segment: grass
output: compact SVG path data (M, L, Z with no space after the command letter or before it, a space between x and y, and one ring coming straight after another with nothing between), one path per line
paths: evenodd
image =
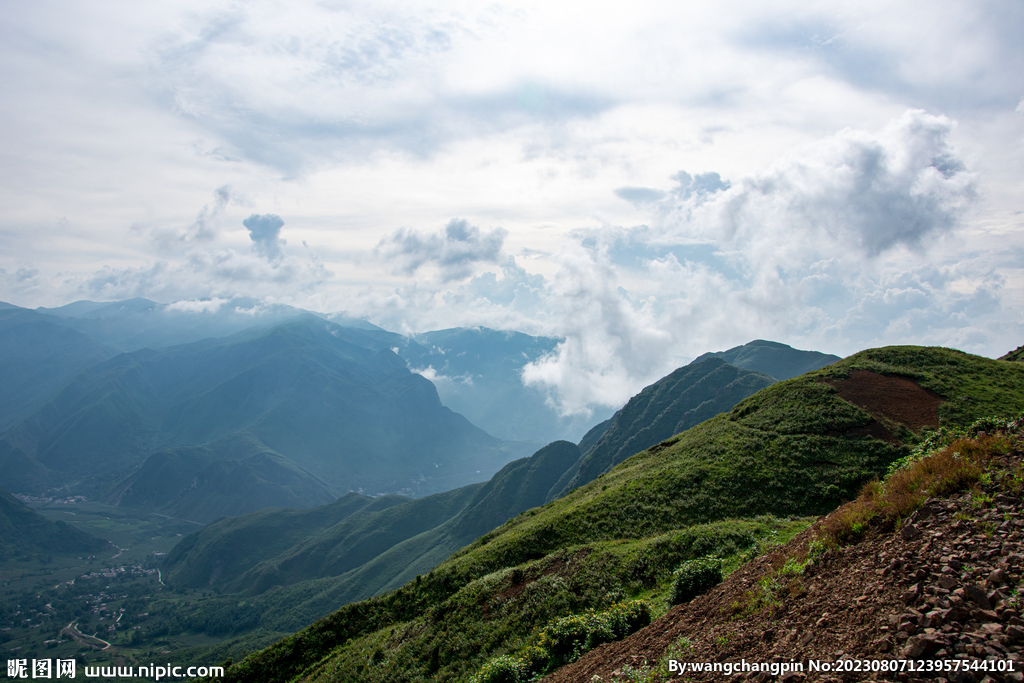
M865 484L858 498L830 515L820 527L820 537L834 543L844 543L861 535L874 524L888 529L895 527L916 510L929 498L947 496L952 493L969 489L978 484L991 484L991 474L985 470L993 456L1008 453L1012 446L1012 438L1003 434L986 434L973 438L961 437L927 455L907 462L905 466L892 470L884 480L874 480ZM992 496L975 487L973 494L974 503L979 506L991 502Z

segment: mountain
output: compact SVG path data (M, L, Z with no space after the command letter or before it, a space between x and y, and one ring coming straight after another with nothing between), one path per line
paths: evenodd
M741 400L772 384L775 380L767 374L740 368L717 357L707 357L680 368L643 390L614 415L607 427L583 455L560 495L589 482L630 456L731 408Z
M582 418L563 418L547 404L547 394L541 388L524 386L521 380L522 367L552 352L561 340L479 327L441 330L402 336L343 313L319 314L280 304L268 304L252 298L237 297L228 299L181 301L163 304L140 298L111 302L78 301L58 308L36 308L35 313L57 324L71 328L112 349L124 352L164 348L214 338L223 338L246 330L265 329L313 315L339 326L348 342L374 350L393 349L414 371L421 373L435 384L443 404L497 438L540 444L563 438L577 439L587 428Z
M302 508L329 503L337 498L331 487L291 460L271 450L254 438L228 438L203 446L169 449L156 453L145 460L139 468L116 486L105 498L108 504L151 510L179 518L205 523L230 515L238 515L266 508Z
M83 553L98 552L110 546L108 542L81 531L61 521L51 521L29 508L4 489L0 487L0 561L29 556L34 553Z
M55 321L51 317L26 309L7 305L0 309L0 388L0 432L9 428L38 408L45 400L58 391L79 372L85 368L113 357L117 351Z
M1002 356L999 360L1012 361L1021 362L1019 361L1024 361L1024 345L1018 347L1014 350Z
M542 504L549 488L561 473L580 456L577 446L569 442L554 442L531 456L508 464L488 481L413 500L393 496L373 499L352 492L336 502L308 510L267 510L220 520L183 539L168 556L164 571L168 584L190 588L214 587L226 592L257 596L275 587L274 602L288 602L291 595L307 621L329 612L337 604L366 598L381 591L399 586L417 574L426 573L449 554L526 510ZM280 628L282 616L276 613L266 620Z
M589 482L635 453L650 447L715 415L729 410L738 402L777 380L790 378L838 361L840 357L813 351L802 351L777 342L756 340L724 352L706 353L646 388L612 417L591 429L580 442L581 458L559 481L549 494L549 501Z
M199 341L204 339L226 337L248 329L271 327L311 314L304 310L281 304L268 304L252 298L236 297L228 299L181 301L165 304L142 298L111 302L78 301L56 308L39 308L35 310L120 351L130 352L145 348L162 348ZM332 322L340 326L372 330L380 330L368 322L339 314L330 316Z
M594 477L630 456L718 413L731 409L738 401L775 382L770 376L732 366L719 358L713 357L682 367L638 394L612 419L591 430L582 443L593 442L586 455L573 443L558 440L537 451L532 457L511 462L464 501L464 508L451 510L443 517L428 516L417 509L447 494L439 494L393 507L374 515L357 514L331 531L301 532L291 534L296 544L285 552L266 555L257 546L248 551L262 559L244 575L221 572L213 583L227 591L259 594L273 586L291 586L283 592L303 596L304 614L317 617L315 605L348 602L401 586L408 579L428 571L454 551L497 528L522 511L545 504L562 492L573 475ZM204 553L184 552L190 545L182 543L171 557L170 581L193 589L205 585L205 573L194 574L173 568L211 566L211 557L224 555L221 545L237 549L230 541L220 544L214 540L225 522L220 522L194 534L205 539L199 545ZM372 530L391 540L391 545L378 547L376 556L354 556L349 549L358 537L354 530L369 535ZM265 513L249 516L250 524L261 524ZM313 588L303 583L336 577ZM232 528L246 528L244 519L232 523Z
M449 329L416 334L411 339L417 345L399 349L398 353L415 369L434 381L444 404L463 415L489 433L504 439L542 443L558 440L577 440L594 417L562 417L548 405L546 392L542 388L522 384L522 373L525 366L553 352L562 340L549 337L536 337L517 332L494 330L482 327ZM610 414L609 410L597 414L599 420Z
M711 352L703 354L692 362L696 363L711 357L721 358L738 367L763 373L771 376L778 380L785 380L823 367L841 359L837 356L814 351L802 351L778 342L757 340L720 352Z
M1005 560L1024 551L1021 535L1007 520L1022 519L1024 500L1013 492L1014 473L1024 466L1024 451L1004 446L1024 436L1024 424L1018 421L1000 425L1005 437L1000 444L971 430L961 444L987 461L983 477L977 471L958 484L942 487L925 503L923 495L903 505L904 526L898 529L883 514L862 523L864 528L840 542L827 543L834 532L861 518L865 497L842 506L787 543L779 545L733 572L719 585L696 599L678 606L633 636L594 650L545 679L549 683L617 680L616 672L632 666L638 680L674 680L679 671L670 672L670 659L692 662L830 662L840 650L874 662L904 658L927 662L924 667L944 667L944 662L981 662L977 648L1007 648L1012 658L1024 639L1024 632L1014 620L1013 595L1022 580L1021 568ZM938 472L952 449L944 449L920 462L912 473ZM933 573L935 568L968 563L978 580ZM686 681L722 681L723 671L687 672ZM995 679L979 671L976 677L967 671L943 676L952 680ZM895 478L887 484L888 491L906 493ZM891 675L864 675L865 680L894 679ZM954 592L949 595L941 585L952 582ZM685 661L677 647L686 642ZM808 628L808 615L813 615L815 628ZM896 623L902 632L885 626Z
M230 491L216 489L223 482L240 481L267 498L284 501L314 493L307 506L323 501L322 491L332 496L352 490L423 495L485 479L526 447L500 442L442 405L432 384L406 368L406 363L388 349L372 350L343 339L359 333L308 315L285 324L157 350L145 349L123 354L84 369L50 400L0 436L0 472L7 474L4 485L25 490L44 474L49 485L75 483L94 494L114 488L121 501L138 500L159 510L164 505L188 506L192 478L199 477L221 495L242 497L245 487ZM223 509L206 508L206 517L240 511L233 502ZM238 464L219 465L209 471L212 462L236 459ZM15 463L32 477L12 472ZM264 479L271 472L284 478Z
M598 623L635 606L636 628L656 613L672 582L672 572L684 561L715 553L732 569L755 555L775 534L783 542L813 521L795 516L820 515L855 497L865 482L884 473L891 462L906 455L928 427L961 425L991 414L1019 414L1024 408L1024 366L937 348L891 347L861 352L820 370L773 384L719 415L631 457L601 477L480 537L432 570L392 592L342 608L300 632L230 667L226 681L360 680L370 662L378 680L466 680L488 662L536 661L556 666L562 651L573 653L573 624ZM640 597L655 598L645 607L628 600ZM523 650L541 644L547 649Z

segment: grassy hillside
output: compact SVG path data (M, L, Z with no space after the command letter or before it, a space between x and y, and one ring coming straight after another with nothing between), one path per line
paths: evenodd
M766 374L742 369L719 358L711 357L681 367L636 395L612 418L612 422L592 447L584 452L576 471L563 490L555 493L560 495L589 482L635 453L698 424L717 414L731 409L737 402L776 381Z
M542 504L554 480L580 455L577 446L567 442L554 442L531 456L508 464L489 481L414 500L397 497L368 498L351 493L335 503L308 510L267 510L218 521L187 537L170 553L165 566L166 581L175 588L213 589L227 593L241 593L262 629L294 630L344 604L400 586L421 573L425 573L467 543L527 509ZM211 598L210 609L219 609L239 601L237 597Z
M536 642L536 629L558 618L592 609L604 610L628 598L649 598L654 612L664 611L673 568L686 559L716 552L734 567L775 532L782 538L805 523L794 517L792 523L763 515L819 515L854 497L860 486L907 452L925 427L958 424L986 415L1019 413L1024 407L1024 366L940 348L890 347L862 352L824 369L772 385L738 404L734 409L652 447L563 498L527 512L476 540L427 574L384 596L345 606L328 617L231 667L227 681L288 681L300 675L311 681L374 681L467 680L486 660Z

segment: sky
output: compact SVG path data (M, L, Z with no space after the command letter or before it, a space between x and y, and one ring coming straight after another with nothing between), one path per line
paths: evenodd
M554 354L526 367L523 381L547 389L553 405L567 415L620 404L639 389L705 351L726 349L759 338L842 355L886 344L942 345L996 358L1024 342L1024 4L1020 0L676 3L444 2L190 2L4 0L0 26L0 300L29 307L141 297L213 310L238 294L323 312L346 312L400 333L478 325L565 338Z

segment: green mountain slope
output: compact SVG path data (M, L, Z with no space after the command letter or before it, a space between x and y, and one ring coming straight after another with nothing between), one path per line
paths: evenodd
M1014 350L1009 352L1000 358L1000 360L1011 361L1018 361L1016 362L1024 361L1024 346L1019 346Z
M385 496L373 498L354 493L349 493L330 504L307 509L265 509L245 515L222 519L182 539L169 554L165 563L165 569L168 582L182 586L203 587L226 583L234 580L267 559L288 551L295 542L295 537L312 537L360 513L380 511L409 501L401 496Z
M731 558L777 524L758 515L818 515L853 497L864 481L884 471L925 426L959 424L984 415L1018 413L1024 409L1024 365L972 356L951 349L892 347L861 352L824 369L774 384L739 403L735 408L631 457L608 473L562 498L527 512L467 546L429 573L384 596L345 606L328 617L231 667L226 681L349 680L467 680L487 659L536 641L536 629L555 618L592 608L603 609L626 597L665 595L673 569L681 560L715 551Z
M159 511L163 514L203 523L207 523L226 516L240 515L265 508L302 508L330 503L336 498L331 487L294 462L269 449L253 438L230 437L206 446L178 448L161 451L147 458L138 469L114 488L106 497L109 504Z
M774 379L766 374L742 369L719 358L709 357L680 368L636 395L612 418L612 422L590 449L583 453L576 472L562 491L561 495L594 479L635 453L687 429L721 412L729 410L739 401L773 383Z
M823 367L839 360L839 356L813 351L801 351L781 343L763 340L756 340L723 352L711 352L703 354L692 362L696 363L711 357L720 358L738 367L764 373L778 380L788 379Z
M81 553L98 552L110 546L108 542L81 531L61 521L51 521L29 508L4 489L0 487L0 561L28 556L34 553Z

